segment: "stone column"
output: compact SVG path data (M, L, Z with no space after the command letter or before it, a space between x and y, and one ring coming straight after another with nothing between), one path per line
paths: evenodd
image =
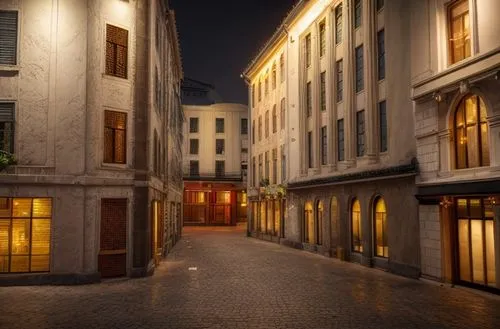
M352 24L351 6L354 2L351 0L345 0L343 3L342 12L343 22L343 34L344 54L343 58L344 78L344 130L345 152L345 159L348 166L352 165L355 161L356 157L355 136L355 126L354 113L355 95L353 79L354 72L353 59L353 50L354 38Z
M327 150L328 154L327 161L329 165L329 171L332 172L336 171L337 137L336 121L337 117L336 86L335 82L336 80L336 66L333 64L336 63L336 48L334 36L335 36L335 7L332 6L330 11L329 18L327 21L328 32L327 47L330 51L330 55L327 62L327 86L326 90L327 96L327 127L328 133L327 141L328 139Z
M312 62L311 60L312 68L313 104L312 120L313 124L312 130L313 142L313 173L317 174L321 165L320 153L321 155L320 137L321 121L320 96L320 73L319 38L319 24L315 23L312 32L311 30L312 40L311 50Z
M364 3L363 24L364 34L364 64L366 68L366 77L365 81L366 93L366 103L365 107L366 119L366 134L367 150L366 154L371 160L375 162L378 154L378 138L377 91L378 87L377 70L377 56L376 35L377 31L376 22L376 18L375 1L365 0Z

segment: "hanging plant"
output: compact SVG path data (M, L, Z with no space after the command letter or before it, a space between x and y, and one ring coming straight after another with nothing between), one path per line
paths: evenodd
M17 162L14 157L13 154L3 151L0 151L0 172L5 170L8 167L12 165L16 165L18 163Z

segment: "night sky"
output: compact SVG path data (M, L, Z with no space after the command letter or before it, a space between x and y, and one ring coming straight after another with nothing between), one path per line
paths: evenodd
M238 0L170 0L171 8L175 10L183 61L184 76L190 78L213 84L225 102L234 102L247 104L248 100L247 90L244 81L239 76L249 63L281 23L286 14L290 11L297 0L254 0L250 1Z

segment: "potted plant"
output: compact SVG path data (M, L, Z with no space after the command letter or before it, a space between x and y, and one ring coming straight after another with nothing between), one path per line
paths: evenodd
M0 172L4 171L6 168L12 165L16 165L17 163L16 159L15 159L13 154L3 151L0 150Z

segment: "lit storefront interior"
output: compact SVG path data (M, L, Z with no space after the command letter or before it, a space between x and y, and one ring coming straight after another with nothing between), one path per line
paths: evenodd
M50 245L52 210L52 200L49 198L0 198L0 272L9 273L48 272L50 269Z

